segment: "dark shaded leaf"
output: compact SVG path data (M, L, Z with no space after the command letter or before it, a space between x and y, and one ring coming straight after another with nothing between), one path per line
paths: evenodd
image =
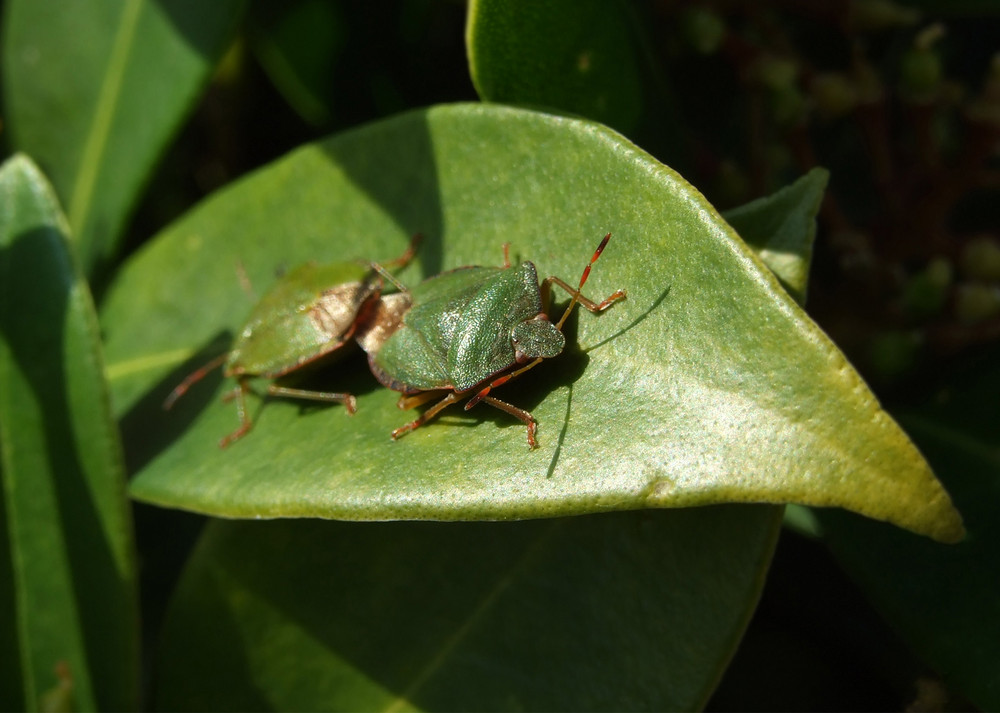
M943 677L984 711L1000 708L1000 683L995 662L1000 661L1000 599L997 595L997 584L1000 580L1000 524L996 515L1000 500L1000 421L996 417L1000 394L1000 353L995 348L964 368L926 406L900 411L900 419L952 493L966 520L970 535L956 547L945 547L845 514L821 511L816 513L826 542L871 598L885 617Z
M17 650L15 659L4 658L3 707L37 710L47 692L75 702L76 709L135 709L138 704L138 651L134 556L118 432L110 416L96 318L87 287L73 263L65 237L66 225L50 187L29 159L19 155L0 167L0 450L7 537L3 567L13 578L3 582L4 654Z
M731 654L755 605L779 523L775 508L723 507L681 511L632 513L514 523L444 523L212 522L190 563L171 608L161 655L159 706L164 709L318 710L693 710L703 705Z

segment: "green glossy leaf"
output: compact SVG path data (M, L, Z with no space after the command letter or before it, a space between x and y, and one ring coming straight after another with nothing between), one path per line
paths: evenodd
M77 709L134 709L138 703L138 655L135 580L130 515L125 495L121 448L108 405L96 318L88 291L69 254L65 222L49 185L30 161L21 155L0 166L0 445L6 542L3 568L11 574L3 596L4 655L4 684L0 706L38 710L47 692L56 695L67 682Z
M840 513L817 512L825 541L887 619L911 644L954 687L985 711L1000 709L1000 680L997 676L997 663L1000 659L1000 599L996 590L1000 577L1000 521L996 516L1000 503L1000 421L996 417L1000 394L1000 351L993 349L976 364L966 364L928 404L900 412L900 419L953 494L966 519L970 536L957 547L945 547Z
M189 110L239 21L243 0L226 0L204 3L194 0L97 0L70 4L58 0L9 0L4 13L3 83L6 124L14 147L33 155L50 177L64 205L85 272L113 257L129 214L155 162Z
M779 280L800 305L804 305L816 231L816 218L828 179L828 173L825 169L815 168L794 183L768 196L727 211L722 214L766 266L775 273ZM790 504L784 510L784 524L803 534L815 536L818 531L812 511L803 506Z
M962 536L961 520L925 462L845 360L703 198L676 174L601 125L504 107L463 104L407 114L298 150L207 202L161 235L123 271L103 310L114 387L128 433L135 435L133 495L151 502L233 517L316 516L355 519L495 519L577 514L602 510L705 505L720 502L789 502L846 507L948 541ZM454 409L395 444L388 432L413 417L395 410L396 394L376 387L359 359L330 371L330 389L357 391L359 411L352 419L337 407L314 410L286 402L253 403L256 430L225 452L214 447L219 437L236 427L232 406L209 402L210 383L176 413L161 414L157 403L197 360L178 366L179 357L218 350L218 336L237 329L248 308L233 271L239 260L257 285L279 264L344 258L346 253L379 260L397 255L416 230L427 236L415 263L400 278L412 282L416 266L429 275L462 264L499 264L501 242L511 241L514 256L533 259L541 272L575 280L602 234L615 233L586 288L595 297L626 287L630 298L599 317L583 312L571 321L568 351L503 389L505 399L531 410L539 421L540 449L526 451L523 425L492 408Z
M805 302L809 270L816 231L816 218L828 179L828 172L817 167L792 184L770 195L725 212L724 216L748 245L772 271L801 305Z
M443 523L215 522L210 525L189 564L170 608L159 658L159 706L166 710L612 710L692 710L701 708L729 658L754 607L777 530L775 508L720 507L685 511L633 513L515 523Z
M625 3L605 0L569 0L543 2L511 2L507 0L472 0L469 5L467 41L471 77L479 95L484 100L555 108L600 121L628 134L638 125L643 108L643 90L639 54Z

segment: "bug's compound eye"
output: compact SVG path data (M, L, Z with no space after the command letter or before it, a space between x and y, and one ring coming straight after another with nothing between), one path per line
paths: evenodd
M565 346L565 337L549 320L544 314L517 324L512 330L511 341L515 351L515 358L519 364L537 358L549 358L559 355Z

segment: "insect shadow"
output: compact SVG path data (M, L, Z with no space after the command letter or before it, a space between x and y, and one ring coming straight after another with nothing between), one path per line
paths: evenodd
M223 379L221 370L214 370L207 374L199 388L195 389L173 410L167 413L162 407L163 401L177 384L193 371L219 354L227 350L232 342L232 332L220 331L199 350L165 376L125 413L120 422L127 472L134 475L186 431L195 419L217 396L219 384Z
M648 318L660 305L666 298L671 290L671 286L667 285L664 289L657 297L648 308L641 313L631 322L621 329L600 341L590 347L588 351L597 349L623 335L636 327Z
M331 162L343 171L354 186L362 190L407 234L417 226L421 233L432 237L421 244L419 259L425 275L434 275L442 270L444 255L439 237L444 231L442 201L433 141L426 111L410 113L405 120L380 129L383 144L397 146L395 150L372 152L369 142L330 140L318 144Z

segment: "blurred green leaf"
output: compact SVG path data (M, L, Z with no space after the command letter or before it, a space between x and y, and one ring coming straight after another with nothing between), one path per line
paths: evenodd
M138 704L138 629L131 527L118 432L110 416L96 318L90 296L68 250L65 221L49 185L28 158L17 156L0 167L0 446L6 526L5 569L10 571L12 586L3 597L4 654L15 653L16 659L5 659L1 705L6 709L38 709L45 694L63 691L62 700L72 697L78 709L135 709Z
M603 0L567 0L544 2L511 2L507 0L472 0L469 6L467 40L471 77L482 100L560 109L602 122L628 134L637 127L643 109L643 92L639 55L625 3Z
M8 0L4 9L3 90L7 124L14 147L33 156L47 173L64 204L83 267L88 274L103 262L113 259L129 213L155 163L207 81L217 59L232 37L242 12L243 0L203 3L196 0L97 0L72 4L54 0Z
M135 435L133 496L155 503L233 517L315 516L354 519L481 519L542 517L618 509L695 506L723 502L794 502L845 507L951 541L962 535L961 521L926 464L843 358L704 199L672 171L598 124L496 106L462 105L415 112L302 148L210 200L161 235L124 272L109 294L103 314L117 403L128 432ZM535 260L541 273L576 279L597 241L608 230L615 234L586 287L596 297L626 287L630 298L602 315L577 314L566 353L504 389L505 398L532 411L539 421L540 449L526 451L523 425L493 409L453 410L394 444L387 434L411 417L392 408L397 395L375 385L358 359L328 373L330 389L357 391L360 412L350 419L341 408L310 409L288 402L251 403L258 426L227 452L214 446L236 423L232 405L206 404L210 386L167 415L158 408L169 388L239 326L249 306L232 273L239 260L258 286L278 265L357 256L380 260L397 255L416 230L427 236L416 261L427 275L462 264L497 264L502 242L511 241L515 257ZM414 264L400 278L412 283Z
M248 27L256 53L270 78L295 110L310 123L320 125L329 121L332 115L334 67L347 45L347 30L344 26L343 10L339 4L323 0L296 0L292 2L275 3L264 0L252 4L248 17Z
M1000 420L996 416L1000 397L1000 351L993 349L972 363L965 363L928 404L899 412L900 419L947 486L966 519L969 535L964 542L954 547L944 547L877 524L836 512L817 512L826 542L891 624L951 684L983 710L1000 709L1000 684L996 665L1000 658L1000 597L996 594L1000 575L1000 522L996 515L1000 502Z
M995 0L897 0L898 4L906 7L910 7L921 11L929 15L952 16L973 16L988 17L1000 14L1000 4Z
M514 523L445 523L213 522L194 553L171 607L160 652L159 705L164 710L271 710L693 710L702 707L735 647L756 602L777 529L775 508L726 507L666 512L630 513Z
M816 218L828 180L828 172L817 167L792 184L770 195L725 212L723 215L748 245L774 273L800 304L804 304L816 230Z

